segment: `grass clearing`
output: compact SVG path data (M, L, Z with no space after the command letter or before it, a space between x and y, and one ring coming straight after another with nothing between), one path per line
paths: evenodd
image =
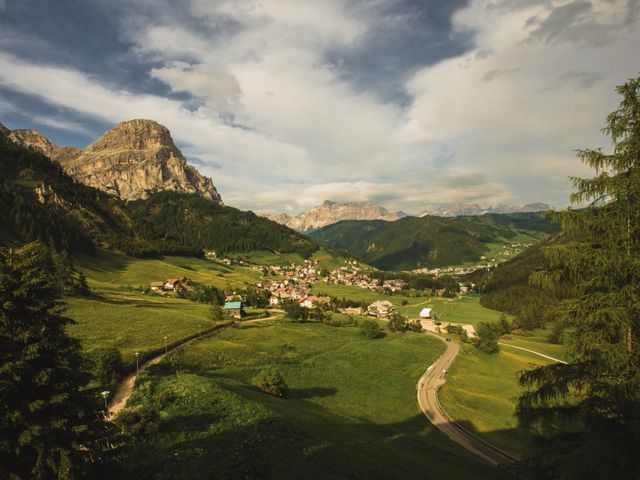
M484 354L470 344L462 344L460 353L447 373L447 381L439 393L440 402L449 415L464 426L486 440L517 456L524 454L533 448L529 432L518 424L515 414L515 399L522 391L517 383L517 372L530 369L534 366L548 364L549 361L530 353L503 346L498 354Z
M227 288L241 287L249 283L254 283L261 278L261 274L255 270L247 267L227 266L217 261L190 257L168 256L156 259L137 259L121 254L104 250L98 250L94 256L83 255L75 258L76 267L85 273L91 287L97 289L110 289L126 287L148 286L152 281L160 281L181 276L185 276L196 282L215 286L222 289Z
M357 328L336 328L312 323L269 322L226 329L205 340L194 343L177 354L184 371L178 375L169 367L171 359L144 373L132 398L132 402L142 402L149 398L159 398L163 422L158 436L139 445L128 459L137 478L231 478L259 476L263 478L373 479L380 478L496 478L496 471L447 439L429 423L420 412L415 397L415 383L426 368L443 350L441 342L421 334L389 334L381 340L370 340L362 336ZM281 370L290 388L289 398L283 400L260 393L251 384L251 378L262 368L274 365Z

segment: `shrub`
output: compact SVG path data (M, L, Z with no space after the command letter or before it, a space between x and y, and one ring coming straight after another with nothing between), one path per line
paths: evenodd
M95 378L98 380L102 387L108 387L112 388L116 386L123 372L122 360L120 352L115 348L111 347L109 348L101 348L94 350L89 353L89 359L92 365L92 372Z
M368 338L375 339L384 337L384 333L376 321L367 319L362 321L360 325L360 330L362 334Z
M479 350L489 354L497 353L499 350L497 329L499 326L484 322L477 323L476 331L477 337L475 345Z
M285 397L289 389L281 372L275 369L271 368L269 369L265 369L261 371L252 379L252 383L263 392L281 398Z

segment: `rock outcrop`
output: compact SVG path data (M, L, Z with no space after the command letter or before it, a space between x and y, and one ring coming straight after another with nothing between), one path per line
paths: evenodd
M387 209L369 202L361 202L339 203L327 200L317 207L293 217L286 214L275 214L266 216L271 220L302 232L313 230L344 220L379 220L394 221L407 215L402 212L390 213Z
M15 143L25 146L34 148L41 151L44 154L50 158L54 159L55 155L60 149L60 147L51 142L48 138L36 130L32 129L19 129L15 130L11 130L7 137Z
M124 200L132 200L143 199L158 191L169 190L187 193L195 193L223 205L222 200L211 179L202 175L197 169L187 163L186 158L175 145L168 129L155 121L138 119L119 123L114 129L107 132L83 150L72 147L60 147L52 143L43 135L35 130L27 129L10 131L9 138L17 143L36 148L52 159L59 162L67 173L80 182L105 191Z
M2 136L8 137L11 132L10 130L1 123L0 124L0 135L4 135Z

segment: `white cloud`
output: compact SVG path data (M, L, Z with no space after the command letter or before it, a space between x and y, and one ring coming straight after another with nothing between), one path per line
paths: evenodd
M407 108L381 101L377 96L347 82L327 59L327 52L359 49L381 21L371 9L354 7L352 2L333 0L218 1L191 0L186 6L206 28L192 29L172 23L170 17L146 26L126 24L122 35L135 42L134 54L159 64L147 73L173 90L202 99L202 106L193 112L192 102L110 88L76 69L32 64L0 52L0 84L110 122L142 117L155 119L169 127L177 143L214 181L228 204L260 211L297 210L314 206L324 200L377 201L390 208L414 212L448 203L475 202L486 205L508 201L565 204L571 186L566 176L586 172L574 157L574 148L602 145L606 140L598 133L608 112L617 106L614 86L635 75L634 48L640 41L633 12L624 1L517 1L474 0L454 17L457 32L473 32L475 47L464 54L418 70L405 85L410 102Z

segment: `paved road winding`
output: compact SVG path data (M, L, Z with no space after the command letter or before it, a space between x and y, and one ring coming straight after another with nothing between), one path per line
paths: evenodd
M494 465L504 464L508 465L513 463L515 459L503 451L474 435L455 422L442 408L438 399L437 391L445 382L445 374L459 352L459 345L455 342L446 342L444 338L434 334L428 333L446 343L447 349L423 375L420 379L417 386L417 398L421 409L430 422L449 437L450 439Z

